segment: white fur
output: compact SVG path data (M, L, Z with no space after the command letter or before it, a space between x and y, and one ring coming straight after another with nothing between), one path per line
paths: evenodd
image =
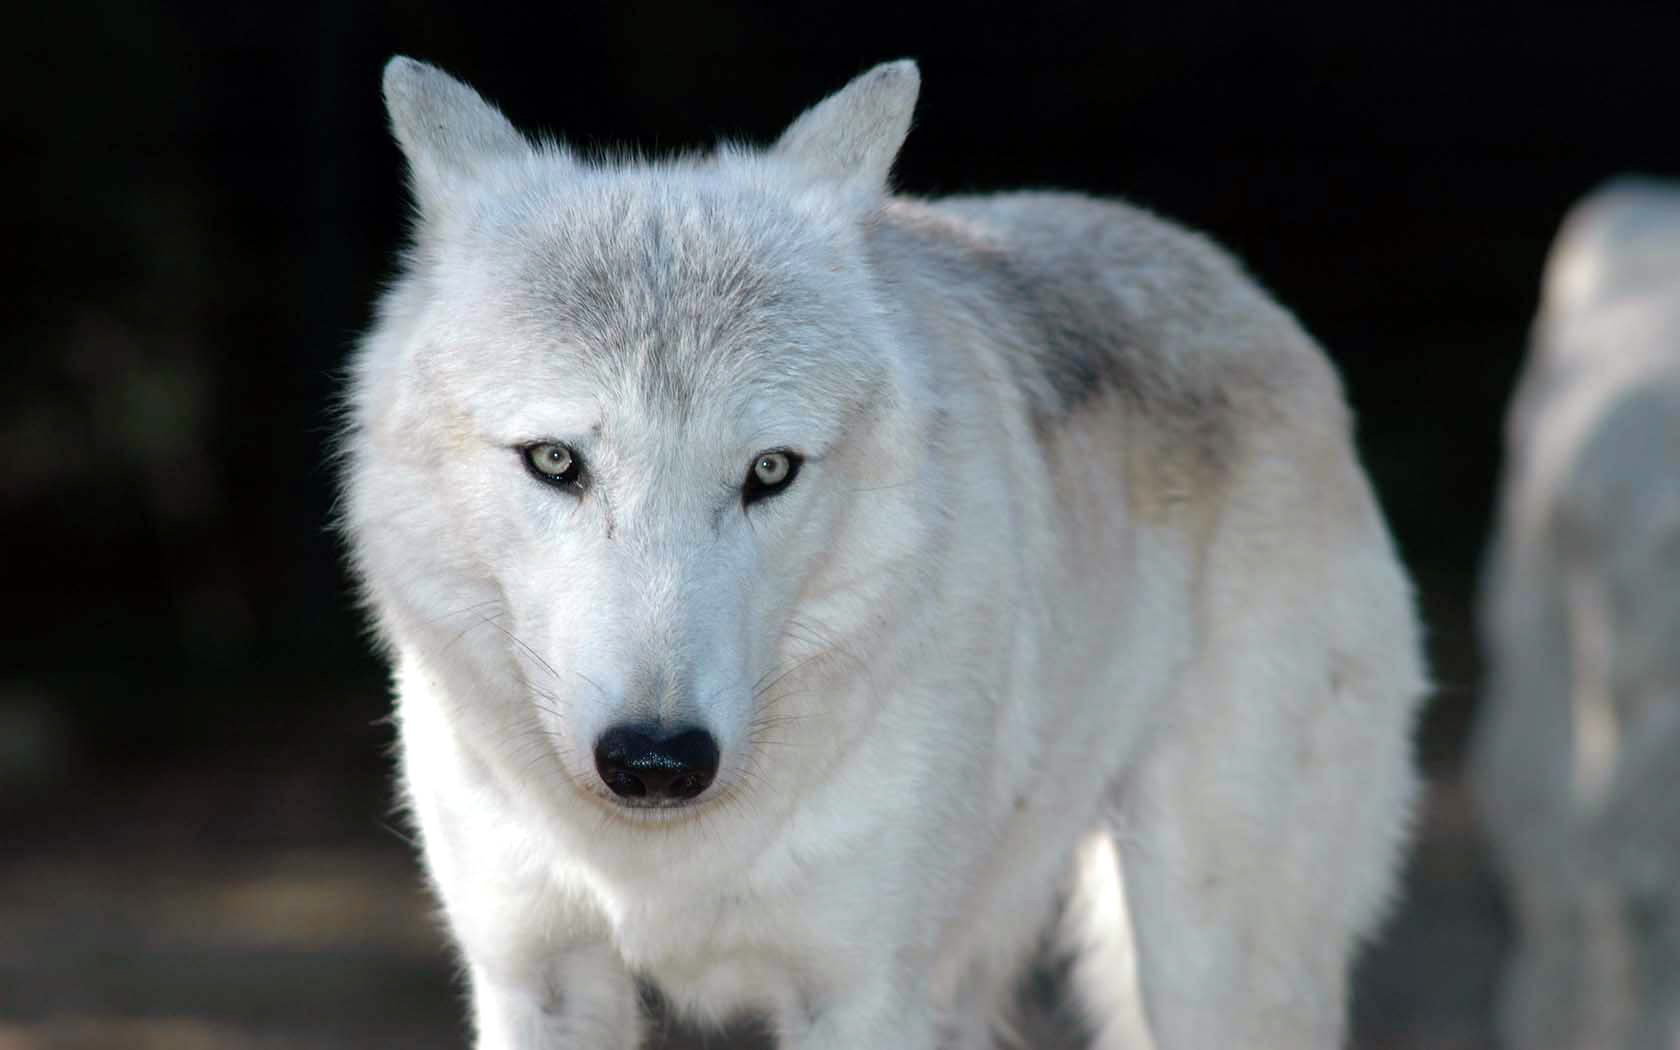
M909 62L878 67L801 118L775 146L655 164L583 162L556 145L528 146L494 109L437 70L396 58L385 89L419 204L414 248L356 362L347 435L346 530L375 621L395 664L405 783L432 877L470 972L480 1050L634 1047L640 1036L632 974L701 1020L760 1010L790 1050L912 1050L980 1044L1035 946L1049 932L1080 953L1074 988L1103 1048L1335 1048L1343 1037L1349 961L1389 897L1414 788L1407 734L1424 684L1408 590L1351 447L1347 414L1329 365L1295 324L1206 242L1126 207L1049 194L925 203L887 197L884 179L908 127L918 76ZM625 717L705 725L722 746L718 781L689 808L631 811L616 804L592 768L592 740ZM516 448L538 439L570 442L593 474L581 497L526 475ZM804 471L782 496L744 508L736 492L757 453L781 447L805 454Z
M1490 681L1477 737L1474 768L1488 822L1514 893L1520 940L1506 980L1500 1019L1506 1046L1555 1050L1668 1050L1680 1044L1680 186L1628 180L1594 193L1573 211L1553 249L1530 357L1511 411L1502 509L1485 582L1482 617Z

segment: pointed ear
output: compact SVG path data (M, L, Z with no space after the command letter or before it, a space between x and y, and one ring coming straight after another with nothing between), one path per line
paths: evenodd
M383 73L383 95L395 136L409 164L414 192L423 211L433 210L448 196L451 186L470 176L489 159L527 154L532 147L503 115L471 88L435 67L398 55L388 62Z
M912 60L902 60L876 66L801 115L782 135L773 149L773 154L788 159L815 177L840 181L871 192L883 191L892 165L907 135L920 84L919 70Z

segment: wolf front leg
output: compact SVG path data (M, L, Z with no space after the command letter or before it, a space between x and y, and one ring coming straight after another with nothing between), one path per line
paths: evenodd
M581 904L558 895L531 872L524 879L507 876L517 865L504 859L500 878L486 877L485 869L429 844L446 839L428 839L434 879L456 941L465 960L471 984L476 1050L634 1050L642 1044L643 1024L637 987L615 948L605 937L604 924ZM497 859L488 849L471 860Z
M934 1014L913 985L920 984L925 993L925 981L895 980L881 976L825 1005L807 1005L785 1013L779 1020L779 1045L787 1050L933 1050L936 1044L936 1026Z
M410 777L411 807L420 824L427 868L470 979L476 1050L633 1050L641 1043L642 1019L635 983L609 939L605 921L583 898L557 890L547 867L535 859L528 837L517 832L511 823L463 820L454 806Z
M470 964L476 1050L634 1050L642 1044L643 1025L636 987L609 947L573 949L555 959L516 973L477 964Z
M1259 697L1253 688L1234 688L1207 707L1166 726L1149 752L1118 788L1116 835L1137 939L1137 980L1156 1050L1244 1047L1253 1050L1337 1050L1344 1045L1350 965L1360 939L1372 932L1391 894L1415 784L1405 719L1383 707L1410 708L1410 698L1359 690L1327 673L1314 695Z

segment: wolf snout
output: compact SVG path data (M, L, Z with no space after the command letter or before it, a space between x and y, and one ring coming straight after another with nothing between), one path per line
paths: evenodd
M692 728L669 734L644 726L618 726L609 729L598 739L594 751L597 771L602 781L619 798L628 800L645 799L650 802L691 800L704 792L714 779L719 765L719 750L713 735L704 729Z

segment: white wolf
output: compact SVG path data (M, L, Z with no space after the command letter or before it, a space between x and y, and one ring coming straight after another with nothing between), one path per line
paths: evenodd
M1551 1050L1671 1050L1680 1045L1680 185L1622 180L1592 195L1572 211L1552 251L1530 357L1509 416L1504 495L1480 611L1490 679L1477 739L1475 771L1489 826L1512 884L1519 928L1519 949L1506 981L1500 1020L1507 1046Z
M386 67L384 91L418 204L414 245L354 366L345 527L380 633L394 659L406 783L431 875L469 972L480 1048L631 1048L640 1038L637 979L700 1021L754 1012L793 1050L902 1050L981 1045L1011 983L1044 935L1079 953L1072 984L1101 1047L1332 1048L1343 1039L1349 959L1390 896L1415 787L1407 736L1424 681L1408 587L1352 448L1349 419L1333 370L1298 325L1207 242L1124 206L1052 193L914 202L885 190L920 84L911 62L879 66L800 117L774 145L657 163L596 161L526 139L468 87L401 57Z

